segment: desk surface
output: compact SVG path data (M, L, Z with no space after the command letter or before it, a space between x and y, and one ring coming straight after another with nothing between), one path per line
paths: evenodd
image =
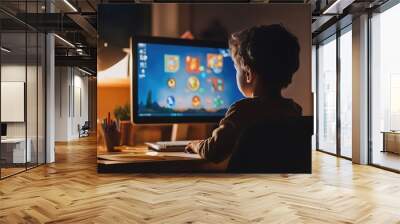
M121 151L117 152L108 152L98 153L98 162L105 163L101 160L107 160L115 162L124 163L135 163L154 162L169 161L192 160L203 160L199 155L181 152L159 152L148 150L147 146L130 147L128 146L121 146L116 149Z
M381 133L386 134L400 134L400 131L381 131Z
M225 170L225 164L213 164L203 159L197 154L193 154L181 152L156 152L148 149L147 146L138 146L136 147L123 146L115 148L120 152L98 152L97 159L98 167L100 172L111 172L114 170L118 172L130 172L128 171L137 172L144 172L148 171L153 172L201 172L208 171L219 172ZM112 167L113 165L118 168L114 169Z

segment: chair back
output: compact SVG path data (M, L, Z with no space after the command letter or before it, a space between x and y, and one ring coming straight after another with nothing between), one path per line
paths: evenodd
M227 171L235 173L311 173L311 159L313 127L313 117L295 117L293 118L287 118L267 120L244 130L239 138L234 151L229 162Z

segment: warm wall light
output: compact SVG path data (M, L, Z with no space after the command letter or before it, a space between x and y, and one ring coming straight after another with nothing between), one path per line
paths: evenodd
M0 47L1 51L8 53L9 53L12 51L4 47L1 47L1 49Z
M100 82L104 80L115 79L128 79L129 81L129 55L127 54L126 56L116 63L110 67L105 70L101 71L98 71L98 79Z
M69 8L71 8L74 12L78 12L78 10L67 0L63 0L65 4L69 6Z
M54 36L69 46L73 48L77 47L76 46L62 37L56 34L54 34Z

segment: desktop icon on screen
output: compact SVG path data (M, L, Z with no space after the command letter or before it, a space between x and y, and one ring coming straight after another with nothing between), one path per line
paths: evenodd
M224 105L224 103L223 99L218 96L219 97L214 98L214 107L217 108L218 108Z
M171 55L165 54L164 57L164 68L165 72L172 73L174 73L178 71L179 69L179 56L177 55Z
M207 67L213 71L214 73L218 73L217 74L222 72L223 62L223 55L221 54L214 54L211 53L207 54Z
M167 83L169 88L173 89L174 88L176 87L176 80L173 78L169 78L171 79L168 79Z
M172 96L168 96L166 102L168 107L171 108L175 106L175 98Z
M194 92L198 90L200 87L200 82L198 78L194 76L192 76L188 78L187 85L188 89Z
M213 92L214 91L220 92L224 91L224 84L222 79L218 78L210 78L209 80L211 83Z
M197 74L200 73L201 69L200 63L200 59L199 57L187 56L186 59L186 72L191 73Z
M199 96L194 96L192 99L192 103L193 107L199 107L201 104L201 100Z

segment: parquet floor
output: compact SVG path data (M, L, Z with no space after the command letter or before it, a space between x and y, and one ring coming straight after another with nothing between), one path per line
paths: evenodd
M57 146L57 163L40 167L10 178L0 181L0 223L153 223L332 223L400 223L400 175L368 166L353 165L348 161L317 152L313 153L313 175L291 175L287 177L279 175L238 175L212 174L206 175L192 174L166 174L162 175L152 174L96 174L96 151L94 139L88 139Z

